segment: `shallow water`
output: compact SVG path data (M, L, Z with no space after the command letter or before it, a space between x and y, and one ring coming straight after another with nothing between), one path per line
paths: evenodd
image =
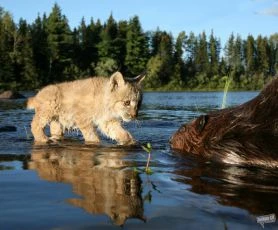
M153 147L150 165L153 174L147 175L144 171L148 155L139 145L135 147L119 147L104 137L102 146L85 145L79 132L68 134L66 140L61 143L42 146L34 146L30 128L33 112L24 109L24 100L0 101L0 127L4 125L16 125L17 132L0 132L0 229L10 230L19 229L117 229L121 226L128 229L262 229L256 218L263 215L272 214L278 215L278 171L271 169L239 167L228 165L220 165L209 162L201 162L194 158L176 153L170 150L168 140L183 122L188 122L198 115L221 108L223 93L213 92L196 92L192 93L145 93L138 121L124 124L141 144L151 143ZM240 104L256 96L258 92L230 92L227 99L228 106ZM265 229L278 229L278 222L265 224Z

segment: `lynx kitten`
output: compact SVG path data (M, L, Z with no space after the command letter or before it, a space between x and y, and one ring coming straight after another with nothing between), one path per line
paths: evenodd
M35 142L46 142L50 139L55 140L61 139L65 130L68 129L78 128L81 132L86 142L100 143L100 140L95 129L97 128L110 138L117 141L120 145L127 145L135 143L135 141L130 133L124 129L121 125L122 120L127 122L137 117L139 108L142 100L141 83L146 75L140 75L132 79L124 79L120 72L115 72L110 78L96 77L57 84L47 86L40 90L37 95L29 99L27 103L27 108L36 110L31 125L31 130L34 136ZM46 125L50 125L50 130L51 138L47 137L44 132Z

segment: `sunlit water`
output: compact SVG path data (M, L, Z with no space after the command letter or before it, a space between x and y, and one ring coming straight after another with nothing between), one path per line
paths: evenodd
M117 146L104 137L102 146L84 145L80 132L74 132L67 135L67 139L61 143L34 147L30 127L33 112L24 109L24 100L0 101L0 126L13 125L17 127L17 132L0 132L0 229L6 230L23 229L118 229L122 226L127 229L262 229L256 218L263 215L272 214L278 215L278 170L217 165L211 162L200 162L196 159L173 152L169 147L168 140L181 124L189 121L201 114L221 108L223 93L209 92L211 93L145 93L138 121L124 124L141 144L151 143L153 147L150 165L153 174L148 175L144 172L148 154L139 146L126 148ZM258 92L228 92L227 105L232 106L242 103L256 96ZM265 223L266 229L278 229L278 223Z

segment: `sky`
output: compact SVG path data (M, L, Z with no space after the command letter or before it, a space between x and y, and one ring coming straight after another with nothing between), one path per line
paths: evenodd
M107 20L111 13L116 21L123 20L128 20L136 15L139 17L143 31L154 31L158 28L172 33L175 38L181 31L185 31L188 35L191 31L198 35L204 31L209 35L213 29L214 35L220 39L222 44L226 43L231 33L238 34L244 39L250 34L256 37L260 34L263 36L270 36L271 34L278 33L278 0L0 0L0 6L12 14L13 18L16 23L22 18L32 24L38 15L49 14L54 4L57 3L61 8L62 12L68 19L71 28L78 27L83 16L88 24L92 17L95 21L99 18L103 24Z

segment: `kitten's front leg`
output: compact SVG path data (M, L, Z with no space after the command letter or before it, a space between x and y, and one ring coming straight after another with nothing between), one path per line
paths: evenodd
M112 139L117 141L119 145L131 145L136 143L136 142L130 133L127 131L122 127L120 122L116 120L112 120L110 121L101 123L100 125L99 123L99 128L100 128L102 132Z

